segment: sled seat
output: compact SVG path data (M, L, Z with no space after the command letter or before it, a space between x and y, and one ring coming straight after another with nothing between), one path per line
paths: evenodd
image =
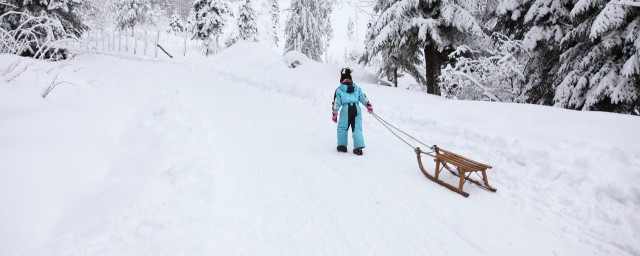
M489 185L486 170L492 168L492 166L472 160L468 158L440 148L434 145L433 148L433 152L428 153L420 150L420 148L416 148L416 152L418 156L418 162L423 173L426 177L439 184L446 187L451 190L464 196L467 197L470 195L462 190L466 180L476 184L489 191L496 192L497 190ZM426 154L432 156L436 162L435 171L435 175L430 175L424 168L422 164L420 154ZM445 168L454 175L459 177L459 183L457 187L449 184L439 179L440 173ZM482 175L482 182L475 180L470 177L474 172L480 172Z

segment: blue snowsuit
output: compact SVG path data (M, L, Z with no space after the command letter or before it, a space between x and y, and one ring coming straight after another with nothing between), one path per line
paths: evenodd
M365 146L362 130L362 112L358 103L365 105L369 103L369 102L366 96L359 87L354 84L346 84L342 83L335 91L333 105L333 110L339 112L339 119L337 129L337 134L338 146L348 146L348 127L352 128L352 134L354 142L354 148L364 148Z

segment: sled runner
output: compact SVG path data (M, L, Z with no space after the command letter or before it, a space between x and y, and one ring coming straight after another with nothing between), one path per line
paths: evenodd
M469 194L463 191L463 186L467 180L491 192L496 192L497 190L489 185L487 177L486 170L493 167L440 148L435 145L431 148L434 152L424 152L418 147L414 148L416 153L419 166L423 174L429 179L465 197L469 197ZM443 169L447 169L451 173L459 178L458 188L439 179L439 175ZM436 163L434 176L432 175L424 168L421 157L421 153L433 157ZM473 174L473 173L481 172L482 176L482 182L469 177Z
M430 146L392 125L374 113L371 113L380 123L399 139L413 149L417 156L419 167L423 174L429 179L465 197L470 195L463 191L463 185L469 181L491 192L496 192L497 190L489 185L487 177L486 170L492 168L491 166L478 162L457 154L440 148L436 145ZM447 169L452 174L459 177L459 181L458 188L439 179L440 174L443 169ZM434 175L431 175L424 167L421 158L423 154L433 157L436 163ZM434 151L430 152L421 151L420 147L414 146L394 131L394 130ZM474 173L478 176L479 171L482 175L482 182L469 177Z

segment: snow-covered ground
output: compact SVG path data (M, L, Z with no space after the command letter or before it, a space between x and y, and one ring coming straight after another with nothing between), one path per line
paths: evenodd
M640 119L633 116L594 112L582 112L532 105L455 101L402 89L380 86L357 70L353 77L372 102L376 112L388 121L424 141L492 165L488 181L499 190L493 194L468 183L464 189L472 195L466 199L426 179L419 170L413 150L392 135L370 115L364 115L365 155L337 153L335 125L330 119L330 105L341 67L309 62L290 70L280 55L259 44L241 43L209 58L195 57L174 60L83 54L66 64L41 62L5 55L0 58L0 255L640 255L640 135ZM44 100L39 96L54 80L60 82ZM442 178L455 182L454 176L446 175Z

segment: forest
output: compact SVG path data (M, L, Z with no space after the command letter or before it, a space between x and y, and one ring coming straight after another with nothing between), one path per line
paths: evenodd
M136 30L150 27L178 34L189 40L200 41L203 56L213 54L239 41L263 42L280 48L283 54L295 50L316 61L328 61L327 51L336 26L348 26L351 31L354 25L350 18L349 24L338 24L330 18L335 7L346 2L354 3L367 16L366 33L355 55L350 57L356 64L374 72L382 79L397 87L402 77L410 77L423 92L453 99L537 104L577 110L600 111L640 115L640 2L607 0L487 0L473 1L451 0L305 0L204 0L186 1L164 0L111 0L105 1L83 0L1 0L0 5L0 52L50 60L67 59L74 54L63 46L70 41L82 41L83 35L92 31L113 30L134 34Z

